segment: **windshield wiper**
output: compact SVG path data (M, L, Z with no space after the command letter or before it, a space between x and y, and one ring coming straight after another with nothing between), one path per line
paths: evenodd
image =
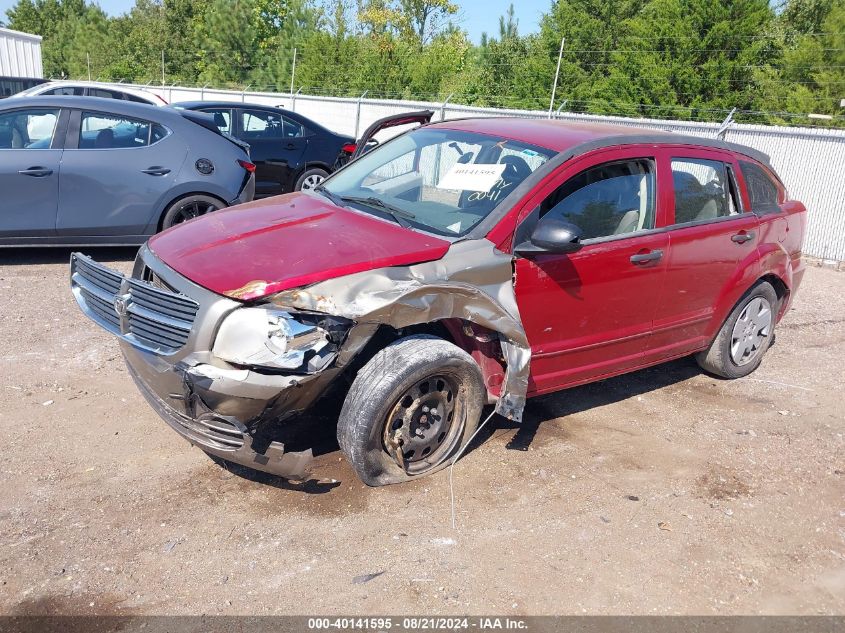
M412 213L388 203L374 196L365 197L349 196L341 196L340 199L345 202L357 203L376 208L389 214L398 225L408 228L411 225L407 222L402 222L403 219L407 220L414 219L416 216Z
M321 185L316 186L318 187L314 187L313 191L321 194L328 198L331 202L337 206L342 207L346 206L342 198L328 190L325 186Z

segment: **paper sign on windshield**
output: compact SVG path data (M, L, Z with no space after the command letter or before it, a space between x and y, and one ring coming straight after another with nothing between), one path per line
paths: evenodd
M506 168L506 164L470 164L456 163L437 185L438 188L455 190L474 191L489 191L498 181Z

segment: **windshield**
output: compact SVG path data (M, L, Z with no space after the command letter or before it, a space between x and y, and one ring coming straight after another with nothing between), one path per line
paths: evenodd
M434 128L422 128L403 135L360 157L326 181L325 188L333 199L365 211L392 219L404 225L458 238L467 233L498 206L520 183L554 154L551 150L504 138L460 131Z

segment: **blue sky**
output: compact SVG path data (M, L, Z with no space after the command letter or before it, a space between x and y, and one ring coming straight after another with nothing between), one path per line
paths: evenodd
M537 31L541 13L547 11L551 5L551 0L454 0L461 8L462 19L459 25L469 33L471 39L477 43L480 39L481 33L485 31L492 35L498 34L498 18L505 13L509 5L513 2L516 16L519 21L519 33L525 34ZM110 15L116 15L127 11L134 5L134 0L98 0L98 4ZM5 22L5 11L15 5L17 0L0 0L0 15Z

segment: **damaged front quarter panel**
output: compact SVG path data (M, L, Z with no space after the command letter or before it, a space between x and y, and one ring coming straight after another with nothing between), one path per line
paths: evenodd
M283 308L323 313L346 318L359 323L350 332L344 347L360 349L381 323L397 329L452 318L462 319L497 332L506 364L506 371L501 393L496 406L497 413L516 421L521 421L528 385L530 349L520 317L514 292L512 256L500 251L487 239L456 242L440 260L406 266L386 267L336 278L314 284L308 287L280 292L270 298L272 303Z

